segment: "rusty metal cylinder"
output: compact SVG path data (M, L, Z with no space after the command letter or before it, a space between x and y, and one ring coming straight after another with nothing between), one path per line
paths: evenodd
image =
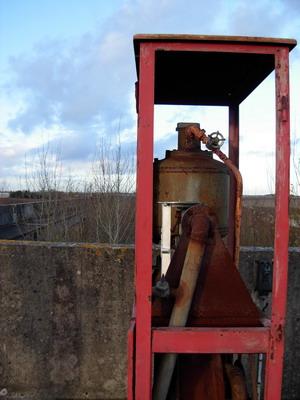
M177 125L178 137L178 145L179 149L171 151L167 150L165 159L160 160L154 159L154 185L153 238L154 242L159 242L161 231L161 203L165 203L196 204L201 203L210 207L217 216L219 230L222 236L226 236L228 229L228 212L229 190L229 172L227 168L223 163L213 159L213 154L209 151L202 151L200 147L200 142L196 139L190 140L186 137L184 132L187 127L191 125L199 126L199 124L191 123L180 123ZM172 210L172 226L176 226L176 206Z

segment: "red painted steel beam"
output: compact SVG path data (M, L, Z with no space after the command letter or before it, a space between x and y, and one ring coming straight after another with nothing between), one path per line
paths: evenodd
M289 198L290 184L289 180L290 160L290 129L289 106L289 48L277 48L275 59L276 108L276 185L275 210L274 264L273 273L272 308L270 346L266 365L265 400L280 400L282 380L284 348L284 331L286 311L288 280L288 253L289 231Z
M167 42L141 42L140 46L139 112L138 133L137 170L136 242L136 335L135 400L151 400L152 352L243 353L267 352L265 400L279 400L281 396L281 387L284 345L282 340L285 321L287 284L288 240L289 157L289 120L288 47L280 47L269 45L259 45L215 43ZM153 147L154 76L155 50L176 51L227 52L236 53L275 54L276 90L276 215L275 228L273 291L271 328L189 328L157 329L153 330L153 342L151 348L151 281L152 259L152 190L153 182L152 169Z
M230 105L229 108L229 158L238 169L239 167L239 105L237 104L235 105ZM231 173L230 182L230 191L229 214L229 220L228 243L228 248L232 256L234 255L235 239L235 217L236 195L236 184L234 176L233 177Z
M142 43L140 49L139 107L138 124L137 153L137 187L136 204L135 259L136 267L135 271L136 299L136 339L135 400L151 400L152 359L151 342L151 305L152 283L152 217L153 185L153 131L154 109L154 52L151 44Z
M253 328L161 328L153 329L153 342L152 346L153 352L160 353L266 353L268 349L270 329L265 327Z
M229 157L238 169L239 167L239 105L238 104L229 106Z
M275 54L278 47L274 46L264 45L242 45L223 43L207 43L185 42L169 42L153 42L150 44L154 50L177 51L188 51L207 52L214 51L212 52L235 53L240 53L263 54Z

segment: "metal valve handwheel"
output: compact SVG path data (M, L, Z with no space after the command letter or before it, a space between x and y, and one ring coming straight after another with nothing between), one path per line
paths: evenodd
M209 150L213 150L220 149L224 143L225 139L223 135L218 131L217 131L208 135L209 140L206 146Z

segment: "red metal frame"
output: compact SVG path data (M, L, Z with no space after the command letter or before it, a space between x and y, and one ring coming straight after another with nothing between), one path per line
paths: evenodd
M289 46L269 44L214 43L181 41L141 41L139 55L138 114L137 181L136 219L136 323L135 330L136 338L134 347L134 324L129 333L128 349L132 355L135 347L135 354L129 363L128 399L143 400L151 400L152 372L152 357L154 352L253 353L265 353L267 359L265 377L265 400L279 400L281 396L281 388L284 347L284 330L286 309L288 258L288 233L289 229L288 212L289 186L289 87L288 66ZM151 288L152 266L152 201L153 175L152 171L153 153L154 82L156 50L222 52L264 54L273 54L275 61L276 91L276 192L273 288L272 301L272 316L269 325L262 328L175 328L153 329L151 325ZM239 152L238 105L229 107L229 156L238 166ZM234 200L234 184L231 184L231 200ZM231 210L230 217L233 222L234 210ZM231 245L233 249L233 237L231 232Z
M268 348L268 341L269 329L265 327L257 328L250 327L248 328L157 328L153 330L152 350L156 353L265 353Z
M230 105L229 108L229 156L230 160L234 163L237 168L239 168L239 105L237 104L235 105ZM228 246L228 248L232 256L234 255L235 241L234 239L235 235L235 231L234 226L236 198L236 184L235 180L232 175L230 181L229 218Z

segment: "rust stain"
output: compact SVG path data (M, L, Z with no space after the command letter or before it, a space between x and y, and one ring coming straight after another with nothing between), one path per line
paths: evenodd
M289 101L288 96L282 96L281 99L281 108L282 110L286 110L289 109Z
M281 107L280 112L281 110L281 121L283 122L287 122L289 118L289 100L288 96L282 96L281 99L280 103Z
M229 158L219 149L212 149L213 153L217 155L224 163L229 169L232 173L236 180L236 193L235 216L235 238L234 261L237 268L239 264L240 233L241 226L242 206L243 181L239 170ZM186 128L186 135L190 137L195 137L199 139L203 143L207 145L209 142L209 137L205 135L205 130L199 128L195 126L190 126Z
M178 287L189 243L191 242L192 228L190 224L190 220L202 207L202 211L208 214L211 225L209 236L206 246L205 255L200 271L194 295L188 323L189 326L261 326L259 311L253 302L247 289L232 261L231 257L217 229L215 218L207 207L201 206L193 206L185 214L182 224L183 233L173 256L166 278L170 285L171 289ZM154 301L153 306L153 316L155 324L166 324L168 317L171 313L173 299L169 299L161 303L161 307L158 306L158 301ZM179 287L176 300L181 308L185 301L185 285Z
M280 324L276 326L275 335L275 340L279 342L282 341L283 337L283 328L282 324Z
M181 307L186 304L186 303L189 298L189 292L187 283L183 281L181 281L181 283L177 290L176 291L176 306Z

